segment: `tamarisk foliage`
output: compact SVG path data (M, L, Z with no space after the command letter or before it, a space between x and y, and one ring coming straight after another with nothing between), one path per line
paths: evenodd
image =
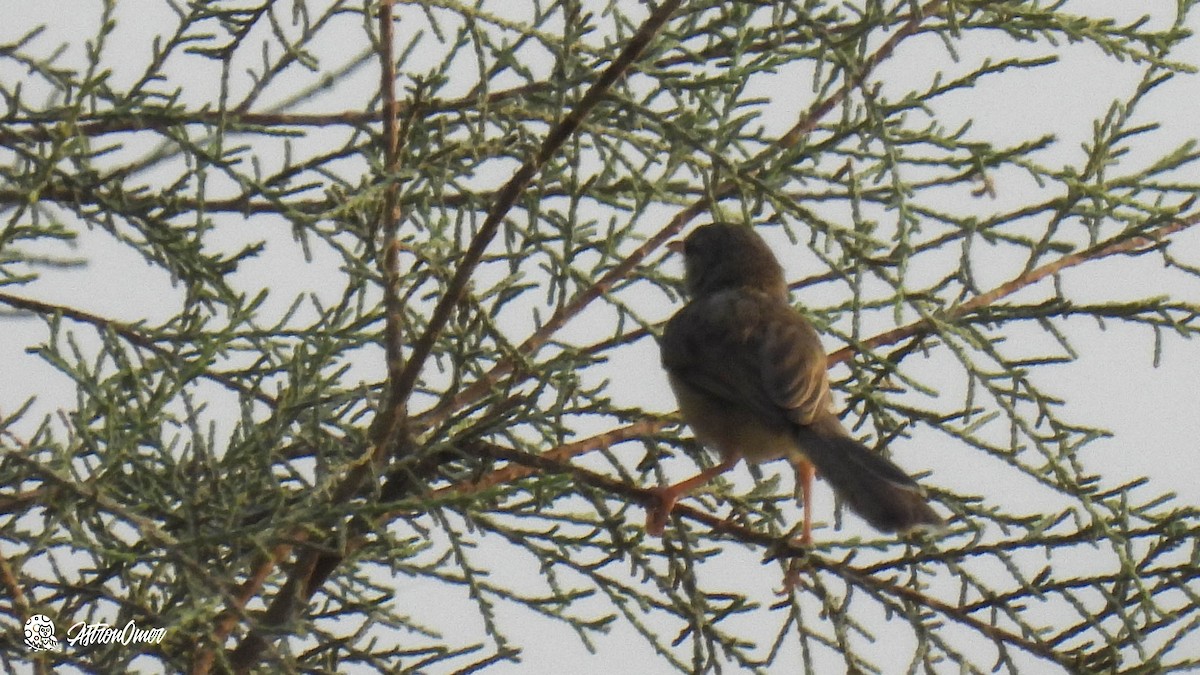
M1195 77L1195 2L616 0L106 3L30 3L6 10L0 42L0 564L0 661L8 669L318 672L544 672L1169 673L1200 668L1200 511L1159 484L1196 441L1145 444L1070 400L1080 383L1107 375L1086 365L1100 325L1121 336L1124 363L1138 369L1194 351L1198 330L1197 147L1171 123ZM794 282L796 306L822 330L847 428L919 475L948 531L912 541L880 536L830 502L813 504L819 524L810 550L791 543L798 512L786 466L743 467L679 504L661 540L642 530L651 488L711 462L676 419L653 337L680 302L680 268L664 244L708 220L754 223L770 239ZM71 625L165 627L159 644L69 644ZM20 629L36 613L55 621L61 650L30 651ZM1129 400L1179 396L1129 388ZM779 594L789 569L801 583Z

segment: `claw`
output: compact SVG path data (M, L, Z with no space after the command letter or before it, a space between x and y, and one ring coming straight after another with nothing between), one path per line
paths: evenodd
M671 486L651 488L649 492L655 497L658 504L649 506L647 510L646 531L653 536L661 536L664 530L671 511L678 500L692 490L706 483L716 476L734 467L740 460L740 456L733 456L724 459L717 465L704 470L695 476Z
M679 497L671 488L660 488L652 488L650 491L655 498L655 503L647 508L647 515L645 529L650 536L661 537L664 531L671 512Z
M789 561L787 570L783 578L783 588L776 593L780 595L785 595L799 588L805 587L802 577L807 568L804 563L806 556L794 557ZM806 532L792 542L797 545L806 548L811 546L811 533Z

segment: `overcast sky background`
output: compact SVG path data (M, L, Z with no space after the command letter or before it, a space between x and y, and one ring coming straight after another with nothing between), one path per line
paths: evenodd
M1151 479L1144 491L1179 494L1180 503L1200 504L1200 412L1196 392L1200 376L1200 344L1166 335L1159 367L1152 367L1152 332L1111 323L1107 331L1079 319L1068 326L1080 359L1045 370L1038 381L1063 398L1066 418L1109 429L1114 435L1090 445L1084 462L1112 486L1143 474ZM1092 47L1061 49L1062 62L1050 68L1006 76L973 93L936 104L945 126L973 119L972 135L1001 144L1034 135L1030 130L1055 134L1060 141L1041 161L1073 161L1112 100L1127 97L1142 70L1106 60ZM74 252L88 260L87 268L49 273L35 283L6 289L15 294L66 305L118 320L159 322L176 313L181 289L171 289L163 275L102 232L84 231ZM587 654L564 626L531 619L523 613L508 616L508 629L523 650L523 663L488 672L568 672L573 673L662 672L666 669L625 625L598 643L598 654ZM75 390L65 378L26 350L47 340L43 321L3 318L0 336L0 415L9 414L33 393L38 397L35 415L27 416L27 432L46 413L73 406ZM1185 301L1200 302L1200 281L1162 270L1152 255L1091 263L1062 275L1067 296L1081 303L1168 294ZM268 253L238 272L247 289L271 287L276 311L281 311L302 291L324 292L319 276L291 271L320 269L337 261L301 259L286 227L252 218L243 234L245 241L267 239ZM93 34L98 4L74 1L20 2L1 0L0 44L10 42L38 23L48 27L37 43L45 54L65 43L61 65L82 63L82 46L73 36ZM1164 125L1129 158L1130 165L1200 134L1200 75L1181 76L1149 97L1139 116ZM117 34L105 59L118 81L137 76L147 62L150 37L174 19L158 3L120 3ZM954 462L954 447L918 455L896 450L907 467L933 469L929 482L1007 502L1027 500L1019 488L978 473L976 464ZM621 396L667 411L675 406L663 378L658 375L656 347L645 341L615 360L610 374ZM907 45L876 76L903 91L910 80L923 81L931 68L950 67L938 42L929 40ZM445 631L468 626L476 635L479 619L468 600L446 598L446 586L406 586L402 579L397 597L415 605L445 605ZM1085 1L1068 4L1069 10L1127 21L1148 11L1159 24L1170 19L1173 2ZM183 97L198 104L214 101L215 72L177 73L189 82ZM1200 227L1172 236L1175 256L1200 267ZM774 90L781 111L799 111L812 95L802 80L793 87ZM729 574L750 566L765 585L771 575L760 572L760 552L727 556ZM974 63L979 55L1007 42L974 40L960 45L963 63ZM305 112L341 110L345 101L329 95L306 104ZM826 487L818 487L817 519L828 519L833 505ZM996 200L1022 201L1021 185L999 183ZM1015 259L996 256L995 283L1011 277ZM1200 65L1200 41L1193 39L1175 58ZM382 361L360 363L362 381L375 381L383 371ZM349 28L325 38L363 44L362 34ZM369 67L357 75L364 92L375 90L375 71ZM799 669L798 652L779 661L779 673ZM911 449L935 438L918 430L904 445ZM785 249L782 256L796 278L804 274ZM1052 53L1046 45L1023 46L1025 55ZM744 468L731 478L739 485L752 485ZM0 78L24 77L4 62ZM143 143L126 149L134 157L151 149ZM786 114L772 121L784 128L795 120ZM667 317L674 308L662 297L660 314ZM773 232L772 243L786 248L786 239ZM777 463L764 470L786 473L787 467ZM492 12L503 13L503 2L491 4ZM70 256L69 249L39 251ZM331 58L324 66L329 69L344 60ZM519 580L522 570L509 570Z

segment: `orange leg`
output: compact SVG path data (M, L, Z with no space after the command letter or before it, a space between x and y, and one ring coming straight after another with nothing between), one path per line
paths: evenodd
M664 530L671 511L678 500L687 493L707 483L717 476L733 468L740 460L741 456L734 456L723 459L721 463L702 471L696 475L681 482L667 487L652 488L652 491L657 499L657 503L648 508L646 526L646 532L653 536L661 536Z
M803 520L802 533L799 541L800 545L809 545L812 541L811 531L812 527L812 516L811 499L813 482L815 475L815 467L805 459L799 458L792 461L802 499Z
M813 480L815 476L815 467L809 462L801 457L792 460L798 486L801 494L803 515L802 533L797 543L802 546L807 546L811 544L812 515L811 500ZM801 585L801 575L804 570L801 557L791 561L784 577L784 587L781 593L787 593Z

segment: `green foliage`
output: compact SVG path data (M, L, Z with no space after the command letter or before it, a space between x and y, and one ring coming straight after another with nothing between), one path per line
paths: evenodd
M1134 327L1145 338L1127 351L1148 364L1200 331L1197 254L1179 241L1199 219L1195 140L1171 137L1163 112L1192 73L1194 1L1137 3L1136 16L1111 18L1089 3L957 2L486 2L419 0L397 3L109 3L61 12L44 2L9 11L0 44L0 305L6 306L0 429L0 661L10 668L214 670L468 672L600 663L605 672L1184 672L1198 667L1198 510L1142 478L1106 473L1100 440L1146 454L1135 438L1113 437L1063 404L1061 373L1087 352L1087 322ZM682 503L661 541L642 529L649 489L710 461L676 421L652 337L680 301L679 270L663 244L689 227L712 219L760 224L792 274L798 305L825 334L848 427L915 471L953 527L932 539L905 541L879 535L817 502L817 545L805 552L788 538L799 518L791 487L772 464L730 476ZM20 628L39 612L65 630L80 621L167 628L163 643L26 650ZM788 566L803 570L799 588L776 595Z

